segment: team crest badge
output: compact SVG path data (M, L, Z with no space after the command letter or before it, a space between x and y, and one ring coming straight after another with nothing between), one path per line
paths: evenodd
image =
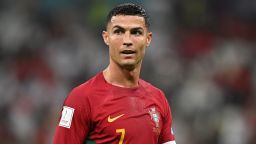
M156 128L160 128L159 127L160 116L158 110L157 112L155 107L153 107L149 109L149 113L151 117L152 120L154 121Z

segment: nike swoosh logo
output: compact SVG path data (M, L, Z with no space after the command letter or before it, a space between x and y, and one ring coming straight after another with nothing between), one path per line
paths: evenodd
M121 115L111 118L112 117L108 116L108 122L111 123L115 121L124 115L125 114L121 114Z

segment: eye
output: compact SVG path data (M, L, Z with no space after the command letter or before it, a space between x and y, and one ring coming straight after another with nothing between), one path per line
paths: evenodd
M119 35L123 33L124 32L120 29L116 29L115 31L114 29L114 34L118 34Z
M142 31L138 30L135 30L131 31L131 34L138 36L142 35L144 33Z

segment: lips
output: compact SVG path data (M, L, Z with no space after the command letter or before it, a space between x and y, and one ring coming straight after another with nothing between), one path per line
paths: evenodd
M137 53L135 51L131 50L124 50L120 52L123 54L132 54Z

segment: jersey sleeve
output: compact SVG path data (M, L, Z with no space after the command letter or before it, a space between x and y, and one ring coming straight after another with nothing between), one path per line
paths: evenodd
M164 103L163 101L164 110L163 125L160 137L160 144L166 143L169 144L169 143L171 144L175 144L175 138L172 128L172 116L170 107L166 98L164 94L162 92L163 99Z
M64 103L59 121L58 125L55 132L53 143L56 144L83 144L86 140L88 133L90 129L90 108L89 103L81 89L75 88L68 96L64 102Z

